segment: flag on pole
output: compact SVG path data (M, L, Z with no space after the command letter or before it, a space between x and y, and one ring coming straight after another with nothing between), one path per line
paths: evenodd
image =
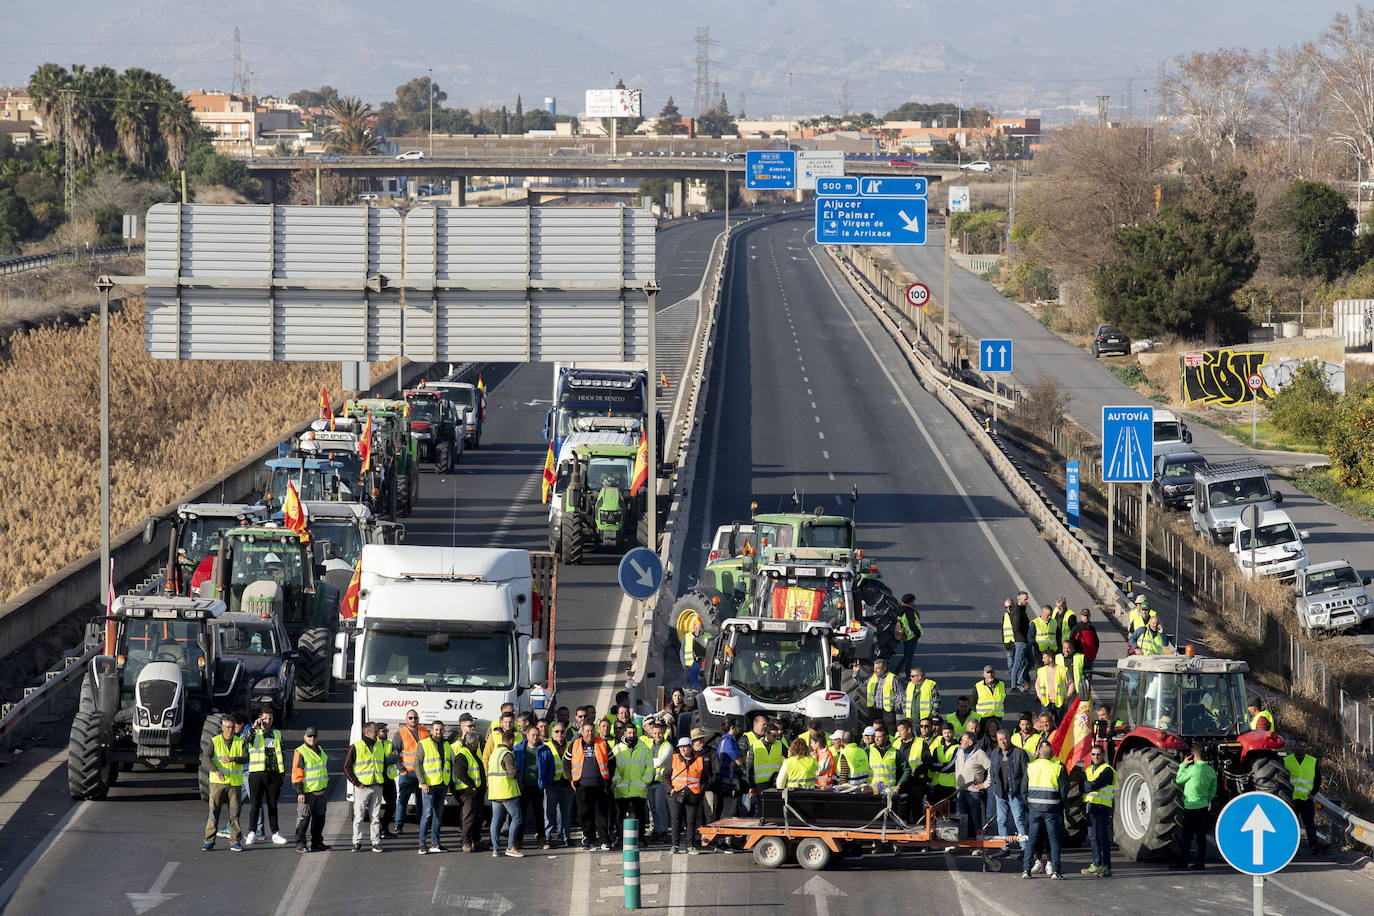
M350 582L342 599L340 609L340 615L343 620L357 617L360 588L361 560L359 560L352 575Z
M664 389L668 389L671 387L665 373L661 372L660 375L661 387Z
M370 411L367 416L367 420L359 448L359 453L361 461L361 469L364 473L371 470L372 447L371 439L372 431L372 419Z
M648 474L648 446L646 433L641 432L641 440L637 451L632 473L632 481L630 491L632 497L638 494L638 492L646 486Z
M481 373L479 377L477 385L478 393L478 419L480 423L484 420L485 395L486 391Z
M477 385L478 391L484 394L486 390L484 384L482 375L479 372L479 377Z
M542 503L548 503L552 489L556 480L553 445L551 441L547 454L542 477Z
M1093 741L1093 727L1090 718L1090 703L1084 704L1081 697L1075 696L1068 708L1063 720L1051 737L1051 745L1056 757L1064 764L1066 771L1070 771L1087 757Z
M320 418L327 418L332 416L332 410L326 386L322 386L320 394L319 408L320 410Z
M293 483L288 481L286 495L283 501L284 525L287 529L297 532L302 536L302 542L308 545L310 538L307 527L306 513Z

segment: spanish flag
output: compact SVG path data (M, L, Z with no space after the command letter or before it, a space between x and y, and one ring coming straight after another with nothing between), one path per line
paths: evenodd
M772 594L772 615L773 619L794 620L819 620L825 596L825 590L797 587L776 587Z
M549 502L551 492L556 480L554 458L553 443L550 442L543 471L542 480L542 502L545 503Z
M634 496L647 485L648 473L648 451L647 436L642 432L641 437L632 472L632 481L629 495Z
M332 417L332 410L326 387L322 386L320 394L319 408L320 412L320 419Z
M1066 771L1070 771L1087 757L1093 741L1093 728L1090 716L1090 703L1083 703L1081 697L1075 696L1068 708L1063 720L1051 737L1051 746L1057 758L1064 764Z
M309 544L310 538L307 527L306 514L293 483L288 481L286 495L283 502L284 524L286 528L299 533L303 543Z
M361 469L364 473L371 470L372 450L371 436L372 434L372 419L370 411L367 416L367 420L360 444L359 453L361 460Z
M664 389L668 389L671 387L665 373L660 372L660 377L661 387Z
M340 615L343 620L357 617L360 588L361 560L359 560L352 575L350 582L341 601Z

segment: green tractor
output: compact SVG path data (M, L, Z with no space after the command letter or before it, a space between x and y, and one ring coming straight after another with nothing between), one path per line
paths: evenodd
M373 510L380 515L395 518L410 514L419 498L419 443L410 436L405 400L377 398L355 398L344 402L345 416L362 420L365 428L368 415L372 417L374 455L372 459L373 469L382 469L385 484L376 488L378 496L374 498Z
M280 617L296 647L297 699L308 702L324 701L329 693L330 664L334 634L339 624L340 590L324 580L324 566L316 566L310 541L294 530L267 525L231 529L223 534L209 582L201 588L201 595L223 600L229 612L244 612Z
M630 489L637 450L633 436L619 433L573 433L564 443L550 500L549 531L550 548L564 564L581 564L586 551L600 548L621 552L647 543L647 495L645 491L632 495Z

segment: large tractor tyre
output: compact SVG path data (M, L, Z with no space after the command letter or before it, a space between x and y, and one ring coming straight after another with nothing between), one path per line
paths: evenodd
M679 636L687 631L690 624L690 616L696 616L702 620L704 630L709 633L718 633L720 629L720 607L714 604L702 593L692 590L679 597L670 610L670 625Z
M221 733L221 726L224 716L218 713L210 713L206 718L203 724L200 738L200 762L197 768L199 797L202 802L208 802L210 795L209 772L206 762L213 754L213 739Z
M1122 855L1128 861L1161 859L1177 853L1181 834L1182 796L1176 781L1178 762L1157 748L1148 747L1128 754L1117 766L1117 780L1115 802L1115 838Z
M648 518L647 514L642 514L638 520L636 527L635 540L637 545L646 547L652 550L656 550L656 545L649 545L649 533Z
M583 561L585 535L583 522L578 517L565 515L561 525L560 540L560 561L566 565L580 565Z
M105 764L101 740L102 721L99 713L93 710L85 712L79 711L74 718L69 737L68 758L68 774L69 792L72 798L78 800L97 800L105 798L112 783L112 767Z
M435 448L435 468L437 473L444 474L452 473L453 467L453 454L451 445L445 442L437 444Z
M1279 758L1271 756L1264 756L1254 761L1250 769L1253 790L1264 792L1277 796L1287 804L1291 804L1293 792L1290 773Z
M395 480L396 498L396 510L398 516L408 516L411 512L413 493L412 481L409 474L397 476Z
M1087 841L1087 817L1086 806L1083 801L1084 789L1084 774L1081 768L1076 767L1067 777L1067 796L1063 813L1061 844L1066 847L1077 848L1084 846Z
M328 629L321 627L305 629L298 638L296 666L296 700L303 702L322 702L328 698L331 669L331 641Z

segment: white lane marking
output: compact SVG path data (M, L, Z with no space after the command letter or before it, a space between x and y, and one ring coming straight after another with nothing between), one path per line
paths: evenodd
M817 405L815 401L812 401L810 405L812 409L817 409Z
M26 875L32 870L55 843L84 816L92 802L86 801L72 806L66 815L27 857L23 861L5 883L0 886L0 909L4 908L21 885Z
M828 474L829 480L833 481L835 480L835 476L832 470L827 472Z
M826 439L825 438L825 434L822 432L818 431L818 437L822 440Z
M687 867L686 856L672 856L673 861L670 876L668 907L670 912L676 910L680 912L686 909L687 883L686 873Z
M817 415L813 417L814 421L814 422L819 423L821 418Z
M441 866L438 871L431 901L432 905L438 905L440 898L441 890L445 882L448 870L447 866Z
M164 890L180 863L175 861L169 861L164 866L147 892L126 892L125 896L135 911L136 916L139 916L180 895L176 893L166 894Z
M1266 880L1271 884L1296 897L1327 912L1341 916L1352 916L1349 913L1308 895L1300 892L1289 885L1270 876Z
M840 497L837 495L835 495L834 498L836 505L838 506L842 505ZM833 473L831 476L833 480Z
M312 901L315 890L324 872L330 852L322 851L307 854L299 857L298 864L275 912L275 916L303 916Z
M813 394L812 389L808 388L806 390L808 396L810 396Z
M822 453L823 457L825 460L829 460L830 456L828 451L823 450Z
M514 525L518 517L527 507L528 502L532 497L535 487L543 480L543 472L542 467L534 476L530 477L522 487L501 520L489 543L493 547L498 545Z
M947 871L954 887L960 908L964 916L983 916L988 913L1005 912L1006 908L975 887L971 881L956 868L955 856L951 853L944 854Z
M873 344L826 272L812 248L811 256L823 278L874 358L874 362L886 377L951 484L959 494L969 513L974 519L1011 579L1018 587L1025 588L1011 561L999 543L985 518L979 513L970 496L937 446L932 436L904 391L877 352Z
M809 379L807 376L803 376L803 380L804 384L805 384L809 383ZM801 371L805 371L805 367L803 366ZM810 389L808 389L808 394L810 391Z

